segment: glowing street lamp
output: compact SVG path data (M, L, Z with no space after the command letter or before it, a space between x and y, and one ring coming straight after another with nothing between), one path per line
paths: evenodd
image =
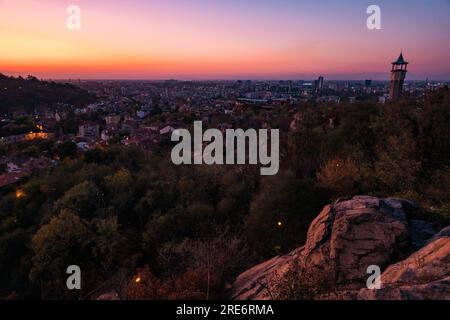
M26 195L24 191L20 189L18 189L16 190L16 194L15 194L17 199L24 197Z

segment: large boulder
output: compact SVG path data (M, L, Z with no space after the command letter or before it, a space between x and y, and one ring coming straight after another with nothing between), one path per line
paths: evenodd
M312 223L309 229L303 257L302 265L311 272L334 273L338 284L356 288L364 285L368 266L377 265L383 268L399 257L402 252L410 243L407 220L405 212L406 207L411 207L412 203L401 200L379 198L363 196L358 196L349 200L341 201L326 207Z
M432 237L429 224L415 221L413 227L408 224L407 212L415 208L413 203L405 200L364 196L357 196L350 199L341 200L325 207L312 223L309 229L305 246L297 249L285 256L279 256L254 267L241 274L231 286L231 298L236 299L270 299L272 295L269 289L271 283L282 277L294 261L303 270L307 270L309 274L327 274L327 279L331 278L339 292L332 295L340 299L355 299L360 289L366 287L367 268L372 265L377 265L383 270L391 264L406 258L409 251L414 248L413 239L417 239L416 246L424 245L427 238Z
M447 228L442 231L426 246L413 254L406 259L390 266L382 273L381 277L382 287L378 290L361 289L358 295L358 299L379 300L388 300L431 299L440 300L445 299L450 300L450 235Z

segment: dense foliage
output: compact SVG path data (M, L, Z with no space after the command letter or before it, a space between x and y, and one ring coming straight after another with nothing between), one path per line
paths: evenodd
M92 150L79 157L71 153L57 166L34 175L19 186L2 190L0 201L0 297L85 298L112 287L127 298L217 298L224 294L227 282L250 265L279 253L284 253L304 243L308 226L323 206L335 198L358 194L404 197L416 201L425 209L421 216L441 224L449 224L450 214L450 93L447 88L424 97L423 101L399 105L356 104L284 106L270 112L251 108L235 121L229 120L236 127L248 127L267 119L272 127L281 129L281 171L274 177L261 177L256 166L175 166L170 161L170 143L150 154L134 148L116 147ZM72 264L80 265L83 274L82 290L74 292L65 289L66 267ZM296 130L288 130L295 113L299 121ZM21 189L22 195L17 197L15 188Z
M26 78L18 77L10 77L0 74L0 113L11 112L18 110L24 111L30 113L40 108L52 108L56 103L70 105L79 107L94 101L95 97L84 90L71 84L41 81L34 77L30 76Z

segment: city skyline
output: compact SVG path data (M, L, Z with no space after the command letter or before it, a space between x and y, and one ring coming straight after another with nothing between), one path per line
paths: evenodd
M388 80L390 63L403 51L407 60L411 62L407 80L450 80L450 52L449 25L450 1L436 0L431 4L418 1L377 1L381 9L382 30L369 30L366 25L368 1L348 1L344 3L333 0L322 1L318 4L313 1L229 1L225 3L174 1L130 1L125 4L115 0L90 2L81 0L76 3L81 9L82 30L67 30L66 25L68 3L50 0L41 1L25 0L19 2L4 0L0 2L0 72L13 75L35 75L42 78L65 79L147 79L152 80L173 78L182 80L283 79L314 79L321 75L330 80Z

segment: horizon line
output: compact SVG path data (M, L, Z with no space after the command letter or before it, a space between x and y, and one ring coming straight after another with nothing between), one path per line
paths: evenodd
M182 76L178 77L162 77L158 78L148 77L111 77L107 78L81 77L44 77L36 75L16 72L9 72L7 71L4 73L0 71L0 74L11 77L22 77L33 76L40 80L55 81L183 81L190 82L213 81L298 81L312 81L316 80L320 77L324 77L324 81L361 81L370 80L376 82L389 82L390 80L388 74L382 79L375 76L385 74L380 72L379 73L373 72L348 74L349 78L345 78L345 74L322 74L318 73L314 76L306 75L303 79L300 73L298 76L288 77L284 76L260 77L253 75L249 75L249 77L235 76L237 77L202 77L201 75L197 77ZM445 74L430 76L419 74L409 73L413 79L406 79L405 82L418 82L422 81L437 82L450 82L450 74ZM373 76L364 77L365 74ZM357 77L353 79L351 76Z

